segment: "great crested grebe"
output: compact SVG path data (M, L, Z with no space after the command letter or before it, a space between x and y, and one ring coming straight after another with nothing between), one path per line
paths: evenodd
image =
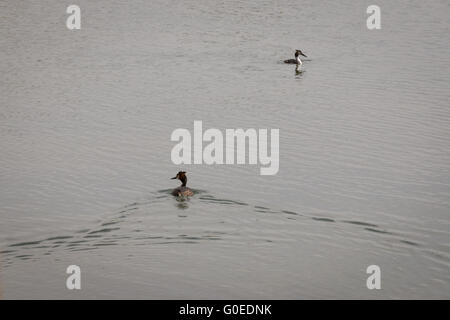
M194 194L194 192L186 186L187 182L186 172L182 171L179 171L175 177L171 178L172 179L177 179L181 181L182 183L182 185L176 188L172 191L172 195L177 196L193 196Z
M284 63L291 64L297 64L295 65L300 66L302 65L302 61L300 59L300 55L307 57L305 54L303 54L301 50L296 50L295 53L295 59L289 59L284 61Z

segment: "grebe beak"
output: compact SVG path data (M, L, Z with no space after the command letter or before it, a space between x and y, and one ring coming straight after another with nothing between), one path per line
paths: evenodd
M307 57L306 55L301 52L300 53L302 56Z
M170 179L177 179L177 176L174 177Z

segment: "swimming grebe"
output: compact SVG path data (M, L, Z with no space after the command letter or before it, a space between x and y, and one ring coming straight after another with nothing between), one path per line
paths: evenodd
M186 187L187 181L186 172L182 171L179 171L175 177L171 178L172 179L179 179L182 183L182 185L176 188L172 191L172 195L177 196L193 196L193 194L194 194L192 190Z
M291 64L296 64L301 66L302 65L302 61L300 59L300 55L307 57L305 54L303 54L301 50L296 50L295 53L295 59L289 59L284 61L284 63Z

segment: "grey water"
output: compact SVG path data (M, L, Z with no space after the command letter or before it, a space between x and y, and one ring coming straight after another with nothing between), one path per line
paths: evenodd
M450 71L449 26L450 5L448 1L376 1L381 10L381 30L366 29L368 1L241 1L186 0L76 1L81 9L81 30L66 29L67 4L59 1L4 1L0 3L0 297L6 299L94 299L98 298L171 299L450 299ZM276 128L280 130L280 168L276 175L262 176L257 165L173 165L171 133L179 127L192 131L194 120L202 120L204 128ZM171 179L180 170L187 170L188 184L197 193L189 200L173 198L169 191L179 184ZM81 290L66 289L66 269L70 264L81 267ZM377 264L381 271L381 290L368 290L366 267ZM281 60L293 58L294 49L301 49L307 56L299 73Z

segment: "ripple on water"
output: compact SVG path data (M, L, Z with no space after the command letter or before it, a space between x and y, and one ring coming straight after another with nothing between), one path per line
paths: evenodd
M402 240L399 240L400 242L408 245L415 246L421 246L417 243L409 240L400 239Z
M313 217L312 219L317 221L328 222L336 222L335 220L328 218Z
M104 233L110 232L121 229L118 227L116 228L105 228L98 230L91 231L87 234L93 235L91 234Z
M23 242L11 244L9 247L18 247L34 245L39 244L44 241L32 241L28 242Z
M227 205L233 204L235 205L248 206L248 204L243 202L233 200L216 198L211 196L203 196L198 198L201 200L204 200L205 202L222 204Z
M389 235L393 235L394 234L386 230L384 230L372 228L366 227L368 228L364 228L364 230L365 230L376 233Z
M292 211L286 210L282 210L281 212L286 214L293 215L300 215L297 213Z
M357 225L370 227L374 227L377 228L378 226L378 225L370 223L358 221L350 220L344 220L341 222Z
M14 257L21 260L28 260L32 258L34 256L30 254L24 254L22 255L18 255Z
M119 223L118 221L113 221L109 222L106 222L101 224L101 226L105 226L112 225Z
M44 240L46 241L61 240L67 239L70 239L74 237L72 236L54 236L56 237L51 237Z
M143 228L133 229L134 225L144 225L152 217L147 215L145 219L137 211L150 208L154 201L147 201L141 203L135 202L129 205L125 206L111 217L98 222L97 228L91 227L78 230L72 234L53 236L42 240L14 243L9 246L17 248L17 250L4 250L0 253L10 256L6 262L11 263L11 255L15 255L13 259L27 260L41 256L53 254L55 249L60 247L69 252L78 252L99 250L103 247L122 245L164 245L187 244L197 244L207 241L219 241L227 239L228 232L219 231L206 231L202 234L191 233L191 234L184 233L172 236L171 235L157 234L142 236L141 232L148 230ZM297 219L312 220L320 222L339 223L355 226L372 233L388 236L395 236L391 231L381 229L378 225L368 222L353 220L344 220L340 221L332 218L308 215L289 210L273 210L268 207L253 204L253 213L270 214L273 218L277 219L273 213L282 213L295 224ZM243 206L250 206L245 202L219 198L209 195L203 195L196 198L205 203L216 205ZM397 243L418 248L419 244L401 235L395 235ZM432 255L435 259L444 257L435 251ZM273 243L272 239L260 239L266 243ZM42 250L47 249L42 252L36 251L29 253L24 250ZM125 214L132 211L137 213L132 215ZM130 225L130 231L126 231L128 225ZM122 226L109 227L119 224ZM172 197L165 197L173 201ZM122 234L118 231L123 229ZM188 202L180 201L184 204Z

